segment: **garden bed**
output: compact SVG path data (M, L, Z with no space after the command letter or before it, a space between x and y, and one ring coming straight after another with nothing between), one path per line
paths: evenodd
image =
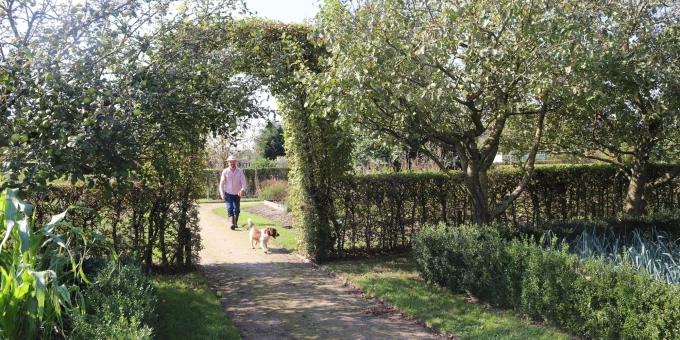
M261 216L266 218L285 228L290 229L293 224L293 216L286 212L285 208L280 210L278 207L273 207L265 203L266 204L240 209L251 214ZM268 200L263 202L269 202Z
M273 209L285 212L286 211L286 207L282 202L282 201L267 200L263 200L264 204L265 205Z

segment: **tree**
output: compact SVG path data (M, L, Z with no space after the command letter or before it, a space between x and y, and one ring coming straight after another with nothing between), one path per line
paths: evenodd
M202 144L208 132L226 135L233 133L242 118L259 115L253 88L248 80L236 77L232 67L233 61L222 43L215 39L215 30L230 20L231 2L212 4L208 1L196 1L169 11L171 0L109 1L72 5L53 0L36 3L29 1L6 1L0 3L0 52L0 146L5 147L6 160L2 171L10 176L5 186L44 187L47 182L62 177L106 185L111 176L123 180L143 162L149 150L160 143L172 144L181 141ZM213 28L212 36L202 36L205 27ZM175 138L175 134L183 134L184 138Z
M280 124L269 121L265 127L255 139L257 153L262 157L270 160L274 160L278 157L285 155L283 129Z
M206 154L208 165L211 169L223 169L227 167L227 159L234 149L235 140L232 138L221 136L213 136L207 140L205 148L206 148Z
M571 49L571 63L567 66L571 73L570 82L572 89L565 118L553 122L553 135L551 145L558 149L619 166L629 181L624 211L637 217L644 211L644 193L662 185L680 174L680 166L677 162L677 150L680 134L680 70L677 66L680 62L680 6L677 2L651 1L627 1L616 0L583 4L579 38ZM649 168L652 162L669 162L678 164L672 170L657 177L650 177Z
M201 184L195 175L196 168L202 169L203 150L208 135L234 136L239 130L238 124L248 118L259 116L262 111L258 108L255 91L259 86L250 79L238 76L234 67L238 57L228 51L228 46L218 37L232 19L223 13L227 9L218 4L214 7L184 10L170 23L160 26L158 35L134 53L134 62L126 64L123 72L118 79L126 99L121 105L135 116L138 123L133 131L136 144L140 149L137 160L142 166L131 171L132 178L141 184L142 189L153 193L153 200L147 204L137 204L135 212L138 216L149 216L143 223L135 224L136 247L143 256L146 265L151 266L154 253L160 253L161 264L192 265L194 252L200 250L194 240L198 239L195 199Z
M449 167L435 152L436 148L460 157L472 205L473 220L479 224L488 223L504 211L515 198L520 195L532 176L534 159L541 137L544 118L556 113L563 86L561 52L567 46L560 39L561 32L569 27L565 23L568 8L560 8L555 1L496 0L492 1L428 1L367 0L363 1L330 1L323 7L318 20L317 39L326 45L331 55L323 64L328 71L309 77L311 104L321 103L338 110L344 120L390 136L427 155L449 174ZM524 127L534 137L522 180L514 190L501 198L489 197L487 173L497 152L507 120L517 116L528 116L530 124Z
M362 129L356 128L355 135L355 146L353 152L353 164L355 171L364 171L373 170L377 168L382 169L387 168L397 172L401 170L401 165L398 159L401 149L398 144L393 143L388 137L367 133Z
M276 167L276 165L274 161L270 159L264 158L260 158L256 160L255 161L252 166L254 168L272 168Z
M104 1L74 5L48 0L35 4L31 1L0 1L0 52L0 146L4 148L2 169L8 180L1 185L45 191L48 181L63 177L103 187L106 197L115 196L127 207L109 207L130 216L125 230L130 233L118 239L116 226L112 228L114 241L129 242L122 250L138 251L150 268L153 254L159 254L163 265L172 263L192 265L191 255L198 251L197 225L195 200L199 186L194 167L202 168L202 150L208 134L233 135L240 121L260 115L253 82L238 75L234 68L236 58L218 37L232 19L233 2L194 1L169 10L171 2L163 0L131 1Z
M128 40L136 41L142 36L141 27L151 24L152 18L167 10L168 1L156 0L145 3L134 1L102 1L84 4L74 4L52 0L38 1L0 1L0 105L0 146L4 147L6 159L2 171L10 176L6 184L33 188L45 185L49 181L67 175L74 181L88 173L121 173L133 165L135 148L130 130L134 124L133 116L116 104L115 76L109 71L131 56Z

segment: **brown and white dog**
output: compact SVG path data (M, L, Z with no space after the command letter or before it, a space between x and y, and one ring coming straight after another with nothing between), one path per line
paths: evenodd
M255 250L255 245L259 242L262 249L265 253L269 253L270 251L268 248L268 242L270 237L276 238L279 234L277 233L276 228L268 227L263 230L262 231L255 226L251 219L248 219L248 222L250 229L249 233L251 242L251 248Z

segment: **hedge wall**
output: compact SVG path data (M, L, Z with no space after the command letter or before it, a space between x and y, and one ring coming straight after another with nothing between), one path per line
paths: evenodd
M289 168L260 168L262 169L246 168L248 169L243 169L248 185L246 196L251 197L257 196L257 183L274 178L278 180L288 180ZM205 169L202 174L203 180L203 187L202 192L205 192L205 198L219 199L219 194L217 188L222 170L218 169Z
M367 252L389 252L410 247L412 238L421 226L443 222L454 225L471 223L470 202L464 190L462 173L454 179L440 173L399 173L391 174L346 177L334 188L336 208L340 222L334 251L339 257L360 255ZM523 193L507 210L499 221L519 225L538 225L549 220L565 221L614 216L622 212L628 181L615 167L600 165L584 166L558 166L537 168L532 182ZM649 211L676 210L680 207L680 180L676 180L646 195ZM490 172L490 196L499 199L513 189L522 174L518 171L497 170ZM665 166L655 166L651 175L665 170Z
M76 205L93 209L94 210L70 210L66 218L75 226L86 229L97 229L100 216L102 223L101 234L111 241L116 252L121 255L134 254L140 255L148 269L152 264L188 266L198 263L201 241L198 226L197 194L191 191L191 183L174 183L179 185L159 185L149 186L140 182L128 188L116 188L110 191L95 187L91 188L81 185L72 186L68 184L46 194L34 193L26 199L35 206L37 221L41 224L48 223L51 216L62 213L71 205ZM96 255L97 249L91 249L91 254Z

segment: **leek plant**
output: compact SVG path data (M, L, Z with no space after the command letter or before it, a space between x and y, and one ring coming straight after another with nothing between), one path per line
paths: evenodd
M666 233L653 230L648 238L640 230L636 229L626 236L616 236L612 231L597 234L594 230L589 232L586 228L572 243L570 248L582 260L589 258L598 258L611 263L615 266L628 265L641 272L645 272L657 280L665 281L670 284L680 284L680 245L677 240L673 240Z
M82 270L82 262L95 240L104 241L103 236L74 227L63 218L70 209L87 209L72 206L61 214L52 217L50 222L42 226L36 226L32 206L18 197L18 189L7 189L0 197L0 296L0 339L21 339L51 338L53 334L63 332L63 317L69 311L83 306L83 299L76 283L89 283Z

